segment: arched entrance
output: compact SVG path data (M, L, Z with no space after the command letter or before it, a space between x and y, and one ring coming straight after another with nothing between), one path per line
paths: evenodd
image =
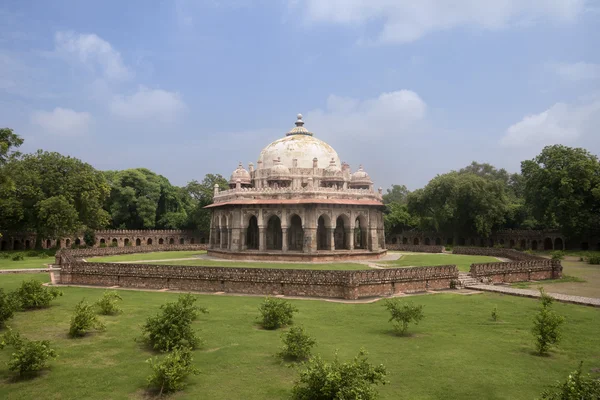
M70 239L66 239L65 243L65 247L69 248L71 244L71 243Z
M282 235L281 222L278 216L272 215L268 221L266 234L267 234L266 246L267 250L282 250Z
M438 246L442 245L441 244L441 237L440 239L439 237L435 239L435 244Z
M162 245L164 244L164 239L163 238L159 238L159 243L157 244Z
M254 250L259 250L259 232L257 220L256 216L253 215L249 220L248 226L246 234L246 241L247 249Z
M174 239L172 238L169 239L169 244L172 245L174 244Z
M538 248L538 242L535 240L534 239L531 243L531 249L533 250L537 250Z
M354 249L368 249L368 243L367 228L368 226L366 218L361 215L356 218L355 222L354 235ZM403 239L403 244L407 244L408 240L405 236Z
M119 246L118 245L118 240L115 238L113 238L112 241L112 245L115 247Z
M544 250L553 250L553 246L552 239L550 238L545 238L544 241Z
M153 242L151 238L148 238L146 242L147 244L148 245L152 245Z
M136 246L141 246L141 239L137 238L136 241Z
M558 250L562 250L564 249L563 240L560 238L556 238L554 242L554 249Z
M404 245L408 244L408 238L404 237L402 240L402 244L406 244Z
M347 238L347 232L350 228L349 223L349 219L345 216L339 215L336 220L336 226L334 232L334 247L336 250L347 249L349 248L349 244Z
M179 244L182 245L184 244L184 238L180 238L179 240Z
M288 251L303 251L304 232L302 226L302 222L300 217L296 214L291 217L290 221L290 225L288 231Z
M328 233L328 229L330 225L329 217L325 215L321 215L318 219L317 228L317 250L328 250L330 249Z
M100 245L105 245L106 243L105 239L103 238L101 239L100 240Z
M75 239L75 244L76 246L80 246L81 244L81 240L78 238Z
M524 250L525 248L526 250L527 244L526 246L526 241L525 239L521 239L520 244L520 249Z
M515 240L513 239L511 239L509 243L509 246L511 249L514 248L515 244Z
M130 240L127 238L125 238L124 241L124 246L129 246L130 244Z
M426 237L424 241L424 244L427 245L431 245L431 242L429 237Z
M51 241L52 240L48 239L46 241L46 247L47 249L51 248Z
M419 245L419 238L416 238L416 236L413 240L413 245Z

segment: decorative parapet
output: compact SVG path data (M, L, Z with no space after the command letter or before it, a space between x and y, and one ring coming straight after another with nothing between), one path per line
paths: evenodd
M328 198L367 198L382 201L382 195L374 190L366 189L351 189L324 187L309 188L309 187L294 189L287 187L275 188L267 187L261 188L237 188L220 191L214 195L213 203L218 203L230 201L236 199L255 199L257 195L263 198L275 196L288 196L291 198L305 197Z
M442 253L444 249L444 246L434 245L421 245L399 244L386 244L386 248L389 250L396 251L421 252L424 253Z
M512 249L498 248L472 247L454 247L452 251L453 254L488 256L506 258L515 261L528 261L543 260L547 261L549 259L532 254L530 254Z

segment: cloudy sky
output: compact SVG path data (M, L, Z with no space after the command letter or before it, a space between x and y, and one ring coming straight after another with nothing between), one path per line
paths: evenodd
M354 170L362 162L378 187L404 183L411 189L421 187L437 174L465 166L474 160L518 171L521 160L533 158L546 145L558 143L600 151L600 0L421 0L103 0L3 0L0 9L0 126L9 126L25 138L24 151L46 149L81 158L100 169L151 168L180 186L207 173L230 174L239 161L255 163L262 148L292 128L296 113L303 113L307 128L332 146Z

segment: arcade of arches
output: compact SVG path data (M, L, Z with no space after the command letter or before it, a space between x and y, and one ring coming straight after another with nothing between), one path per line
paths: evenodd
M346 252L350 256L355 252L375 252L377 256L385 251L383 227L383 217L381 211L376 209L333 208L319 208L307 206L302 208L264 208L252 209L234 208L230 210L219 210L214 213L211 228L211 239L209 245L209 252L239 252L250 256L254 253L261 252L271 253L278 252L289 254L302 253Z

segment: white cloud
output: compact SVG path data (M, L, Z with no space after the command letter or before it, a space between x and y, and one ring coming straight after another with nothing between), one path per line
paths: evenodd
M571 105L563 103L557 103L543 112L526 116L519 122L509 127L500 141L502 145L510 147L528 147L532 146L539 147L546 145L571 143L593 132L600 123L600 100L581 105Z
M387 134L397 135L425 117L427 106L417 93L409 90L400 90L392 92L383 93L376 98L361 100L333 95L328 96L326 110L317 109L307 113L306 120L310 122L310 127L314 127L316 132L323 132L329 135L350 137L355 136L379 136Z
M141 86L136 93L129 96L118 95L114 97L110 105L110 109L113 114L120 117L131 119L154 119L166 122L174 120L180 113L187 108L179 93L156 89L151 89Z
M57 107L52 111L36 111L31 114L31 122L36 125L40 126L45 132L63 136L77 136L85 134L87 132L92 121L92 117L90 113L86 112L79 112L69 109Z
M376 41L382 43L401 43L414 41L431 32L450 29L462 25L467 25L490 29L500 29L512 24L532 23L537 19L543 19L563 22L572 20L585 10L586 0L488 0L484 1L464 0L428 0L422 1L398 0L290 0L290 6L306 9L306 18L311 22L325 22L341 24L350 26L381 22L383 26L377 36Z
M581 62L575 63L562 63L553 65L555 73L563 79L576 82L577 81L591 80L600 79L600 65L596 64Z
M110 80L123 80L128 79L134 74L124 64L120 53L113 48L111 44L94 34L79 34L72 32L57 32L55 35L55 46L58 53L70 56L76 56L77 60L85 65L94 71L98 70L106 78Z

